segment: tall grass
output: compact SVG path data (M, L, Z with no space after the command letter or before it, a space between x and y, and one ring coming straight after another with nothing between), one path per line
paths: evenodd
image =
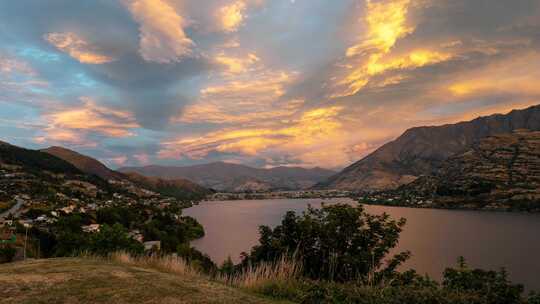
M180 257L169 255L133 256L125 252L116 252L110 255L110 260L124 264L157 269L162 271L185 275L195 275L200 276L204 275L199 270L184 259Z
M126 252L115 252L109 256L108 260L123 264L151 268L182 275L190 275L199 276L233 286L256 291L260 290L266 286L274 284L281 285L297 279L301 276L302 270L301 264L294 259L283 257L275 262L267 262L258 264L254 266L250 265L244 269L230 274L221 273L211 274L206 274L202 272L196 267L184 259L180 257L169 255L133 256ZM88 258L90 257L84 254L84 257Z
M302 264L291 258L283 257L275 262L267 262L258 264L255 266L250 265L243 270L239 272L231 274L225 274L219 275L217 279L230 285L238 287L256 290L260 289L262 287L271 283L286 282L298 278L302 272Z

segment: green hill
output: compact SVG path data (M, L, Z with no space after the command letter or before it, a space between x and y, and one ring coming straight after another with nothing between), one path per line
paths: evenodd
M164 272L155 269L93 259L70 258L34 260L23 262L0 265L0 303L112 303L198 303L202 304L211 303L281 303L264 298L193 275L182 275Z

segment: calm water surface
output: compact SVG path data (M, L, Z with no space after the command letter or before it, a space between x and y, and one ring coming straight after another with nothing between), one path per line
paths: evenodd
M401 235L398 250L410 250L413 256L403 268L414 268L420 273L426 273L439 280L445 267L454 265L458 256L465 256L470 266L493 269L504 267L509 271L512 281L524 284L528 289L540 290L540 215L532 214L421 209L378 206L366 206L367 211L374 214L387 213L395 218L402 217L407 218L407 224ZM321 199L279 199L273 200L222 201L205 202L185 210L184 214L196 218L205 228L206 236L192 243L195 247L209 255L215 262L220 263L230 256L238 263L241 251L247 251L258 242L258 226L263 225L275 226L279 224L283 215L289 210L303 212L309 204L315 207L320 207ZM324 200L324 201L355 203L347 199Z

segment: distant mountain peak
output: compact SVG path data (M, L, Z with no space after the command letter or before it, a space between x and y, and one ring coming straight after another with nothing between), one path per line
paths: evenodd
M319 168L309 169L298 167L289 167L283 166L266 169L264 168L255 168L240 164L218 161L210 163L182 167L174 166L157 166L131 167L119 168L118 170L125 173L134 172L147 176L159 177L168 179L185 178L207 187L222 191L233 191L283 189L301 189L308 188L336 173L330 170Z

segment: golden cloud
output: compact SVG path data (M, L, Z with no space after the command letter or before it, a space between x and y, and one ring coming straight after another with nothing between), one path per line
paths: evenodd
M163 148L157 155L161 158L180 158L184 157L195 158L203 158L213 151L225 153L235 153L247 156L263 155L267 152L273 150L289 153L296 153L301 160L304 154L312 166L315 162L315 157L310 151L318 147L324 146L330 141L334 142L342 137L341 123L338 119L343 107L332 106L332 107L319 108L308 111L302 114L296 119L286 122L278 122L272 127L227 129L209 133L196 137L181 138L163 143ZM336 163L344 160L334 158L325 160ZM334 149L325 149L329 151Z
M261 60L253 53L249 53L248 55L243 58L227 56L223 53L221 53L213 59L218 63L225 66L227 69L227 73L235 74L247 72L253 64L254 64Z
M131 13L134 19L139 23L140 39L140 47L139 52L146 61L151 61L161 63L165 63L178 62L183 58L192 54L191 48L196 44L188 37L184 30L187 23L184 17L178 13L175 9L164 0L125 0L123 2Z
M43 132L44 134L35 138L38 142L46 140L60 142L65 142L79 144L86 142L86 135L90 133L95 133L110 137L125 137L133 135L131 129L139 127L131 113L113 109L98 105L91 99L87 97L82 97L82 106L58 110L44 116L45 121L47 121L48 127Z
M176 121L187 123L199 122L222 123L247 123L257 120L259 124L262 120L282 118L292 114L303 102L298 100L280 100L285 92L285 87L293 82L296 78L297 73L293 71L274 70L266 67L254 53L249 53L243 57L226 56L222 52L214 59L228 68L206 87L200 91L200 96L196 103L187 107Z
M245 1L239 0L228 5L224 6L219 9L218 15L221 25L222 29L227 32L234 32L238 30L244 19L244 12L247 6Z
M337 81L335 85L337 91L330 95L334 98L338 97L354 95L370 83L374 76L380 75L388 71L413 69L446 61L454 56L444 51L422 48L413 49L403 54L392 54L392 49L397 41L414 31L414 27L408 24L407 17L410 0L399 0L397 1L367 1L367 12L365 18L367 29L365 36L359 43L347 49L346 54L346 63L342 65L347 68L342 76L336 77ZM398 83L407 77L401 75L388 78L379 83L372 84L379 87Z
M64 32L60 33L50 33L45 35L44 39L61 51L67 53L73 58L82 63L91 64L101 64L113 61L113 58L100 53L96 51L94 46L92 46L86 41L73 32Z

